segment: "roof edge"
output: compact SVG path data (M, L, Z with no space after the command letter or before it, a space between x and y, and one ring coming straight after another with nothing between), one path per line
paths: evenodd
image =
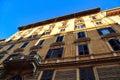
M24 26L18 27L19 31L23 30L28 29L42 25L48 24L60 21L65 20L72 18L83 16L93 14L99 12L100 12L101 9L99 8L94 8L92 9L83 11L75 13L62 16L50 19L39 22L38 22Z

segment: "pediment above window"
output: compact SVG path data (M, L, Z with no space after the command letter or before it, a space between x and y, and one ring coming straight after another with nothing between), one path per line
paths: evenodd
M86 42L90 41L90 38L88 37L86 38L80 38L75 40L74 43Z
M115 37L120 36L120 33L109 33L111 34L102 35L101 37L102 39Z
M52 47L65 45L65 43L63 42L57 42L53 43L49 46Z

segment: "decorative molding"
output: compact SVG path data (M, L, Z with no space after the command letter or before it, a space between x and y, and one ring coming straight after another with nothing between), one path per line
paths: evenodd
M86 37L88 38L80 38L75 40L74 43L77 43L90 41L90 38Z
M109 33L111 34L102 35L101 38L102 39L110 38L120 36L120 33Z
M65 43L63 42L57 42L53 43L49 46L52 47L65 45Z

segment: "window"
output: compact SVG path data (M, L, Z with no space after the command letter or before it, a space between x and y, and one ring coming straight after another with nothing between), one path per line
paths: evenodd
M13 60L18 59L23 56L22 55L21 53L15 53L17 54L13 54L9 55L5 61L9 61L15 59Z
M80 71L80 80L95 80L93 69L92 67L82 67L84 68L80 68L79 73Z
M32 50L34 51L31 51L29 55L32 56L36 55L37 54L37 50Z
M40 80L52 80L53 72L55 71L51 70L45 70L45 72L44 70Z
M65 30L65 28L61 28L60 31L60 32L64 32Z
M49 35L50 33L50 31L47 31L41 34L42 36L45 35Z
M63 41L63 37L65 36L58 36L56 40L56 42L62 42Z
M38 37L37 36L37 34L31 36L34 38Z
M92 16L92 19L97 19L97 16Z
M111 33L115 33L115 31L110 27L106 28L98 29L98 33L101 35L110 34Z
M44 40L40 40L37 45L41 46L43 44Z
M75 29L80 29L85 27L85 24L80 24L82 25L75 26Z
M6 42L9 43L13 40L9 40L9 41Z
M53 58L61 58L62 56L63 51L63 47L60 48L50 49L49 49L48 53L47 51L46 59Z
M94 22L98 25L102 24L102 22L100 21L96 21L98 22Z
M7 50L11 50L15 45L16 44L11 44L13 45L9 46Z
M108 41L110 45L114 51L120 50L120 41L117 39L112 39Z
M89 52L88 45L86 44L82 44L78 45L78 55L85 55L89 54Z
M76 22L75 23L85 22L84 21L83 19L79 19L74 21Z
M1 60L4 56L4 54L0 54L0 58Z
M23 39L23 37L21 37L16 41L19 41Z
M28 39L32 38L36 38L38 36L36 35L32 35L28 37Z
M32 35L28 37L28 39L32 38Z
M86 37L85 32L78 32L77 35L78 38L85 38Z
M53 29L55 25L56 24L51 24L53 25L49 25L49 29Z
M67 21L64 21L62 24L62 26L66 26L67 25Z
M25 42L21 47L21 48L25 48L28 44L30 42Z
M0 46L0 49L4 48L2 47L4 46Z

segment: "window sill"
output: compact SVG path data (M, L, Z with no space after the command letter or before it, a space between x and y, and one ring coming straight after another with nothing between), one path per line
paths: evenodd
M16 48L18 49L14 50L14 53L19 52L23 52L25 50L22 48Z
M75 40L74 43L77 43L90 41L90 38L88 37L86 38L80 38Z
M65 43L63 42L57 42L53 43L49 46L52 47L65 45Z
M41 46L35 45L37 46L33 46L29 49L31 50L40 49L43 47Z

